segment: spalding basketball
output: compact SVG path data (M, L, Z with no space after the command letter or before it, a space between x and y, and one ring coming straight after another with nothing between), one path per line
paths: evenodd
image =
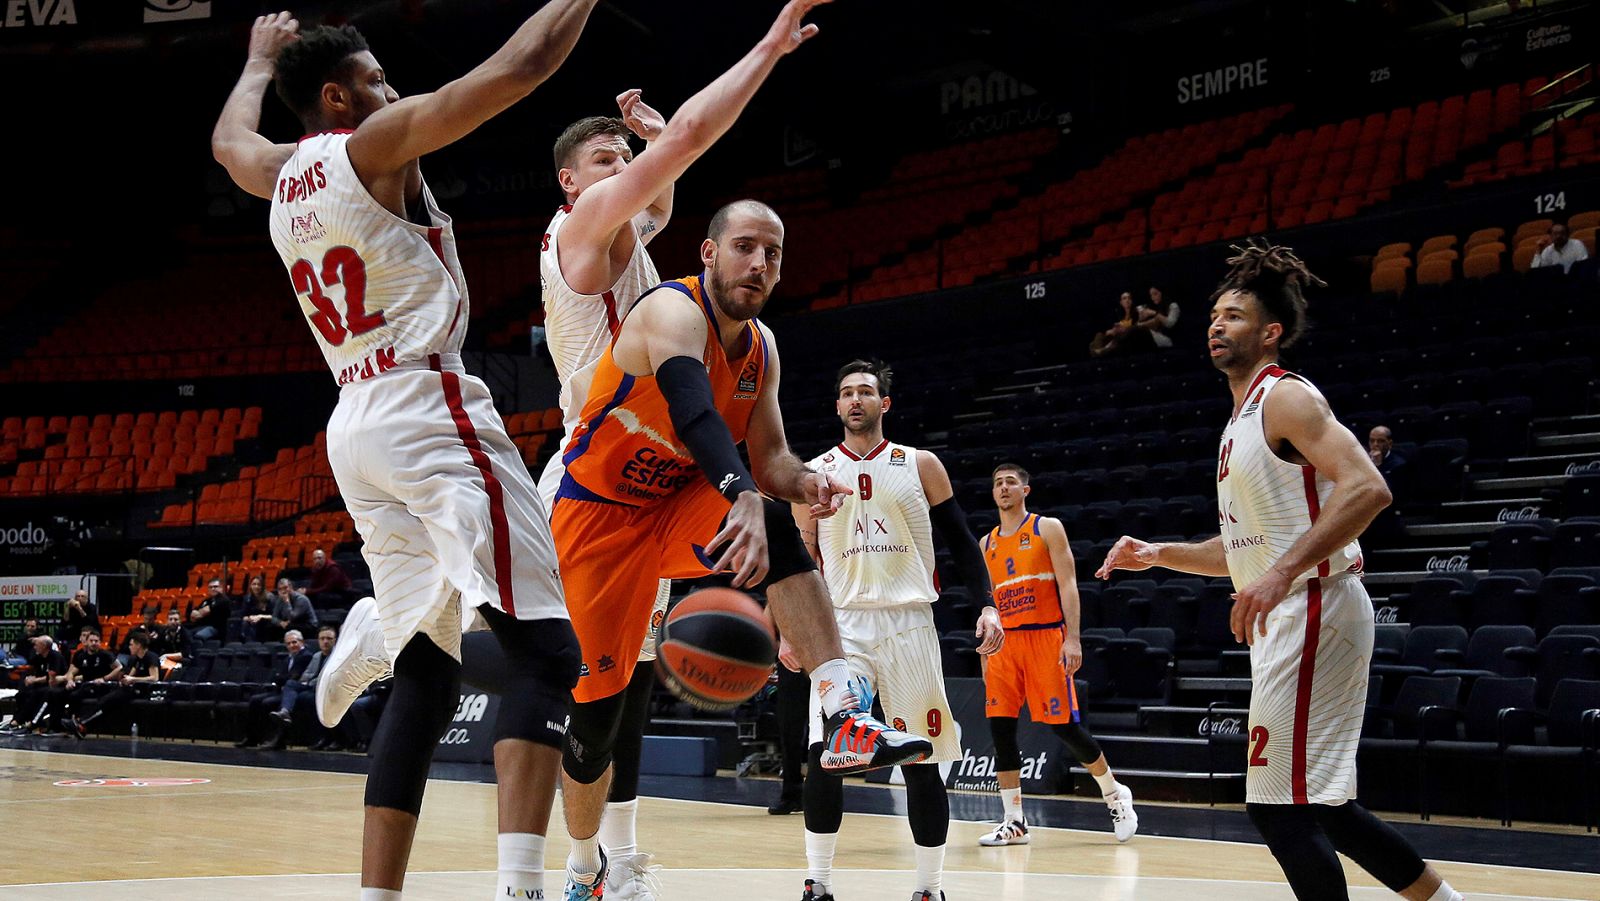
M678 697L701 710L726 711L738 706L757 692L769 679L776 656L776 639L771 624L761 607L747 594L728 588L708 588L689 595L669 612L659 632L656 667L662 681Z

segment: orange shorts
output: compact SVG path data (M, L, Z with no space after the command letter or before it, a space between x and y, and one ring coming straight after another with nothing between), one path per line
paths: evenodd
M986 694L986 717L1017 717L1026 702L1034 722L1050 724L1079 722L1080 714L1073 681L1068 678L1059 657L1064 634L1060 628L1031 630L1007 630L1001 651L987 658L984 671Z
M708 482L698 481L665 500L643 507L557 497L552 516L552 528L568 610L581 647L583 664L573 696L577 702L594 701L620 693L628 684L649 628L660 579L698 578L710 573L713 561L703 549L718 532L731 505Z

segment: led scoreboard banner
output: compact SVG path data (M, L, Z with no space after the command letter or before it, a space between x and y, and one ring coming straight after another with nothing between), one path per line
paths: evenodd
M38 576L34 577L0 577L0 647L8 650L22 638L24 622L36 618L46 633L53 634L61 620L65 604L81 586L80 576Z

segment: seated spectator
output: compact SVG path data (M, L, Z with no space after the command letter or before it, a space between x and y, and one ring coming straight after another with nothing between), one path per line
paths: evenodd
M1122 315L1120 319L1105 331L1096 333L1090 344L1090 353L1092 357L1106 356L1127 349L1128 340L1133 333L1135 323L1133 298L1131 292L1123 291L1119 298L1119 303Z
M393 677L389 676L371 685L351 706L337 728L348 748L358 752L366 751L375 734L378 723L389 700L393 687Z
M11 656L26 661L33 653L33 640L44 633L37 619L31 618L25 620L21 637L10 652Z
M232 602L224 590L220 580L213 579L207 584L208 595L201 603L190 611L189 618L193 631L191 636L194 641L202 641L217 640L225 643L227 639L227 628L232 610Z
M273 715L282 709L283 688L292 680L297 680L310 665L313 655L305 645L301 632L290 629L283 638L288 655L276 661L270 689L251 696L248 702L245 738L234 746L242 748L252 748L268 743L281 748L287 737L286 718Z
M280 629L299 629L303 633L315 631L319 624L315 609L305 594L295 590L290 580L286 578L279 578L277 585L277 597L273 609L272 620Z
M1136 310L1136 327L1148 334L1150 341L1158 348L1171 348L1174 343L1168 332L1176 325L1179 317L1179 306L1174 302L1166 300L1160 288L1151 285L1148 292L1149 303L1140 305Z
M118 660L119 680L107 680L116 684L101 700L98 710L84 719L74 715L69 720L71 732L80 739L85 738L87 725L105 714L125 707L134 700L141 686L147 686L160 681L160 663L157 655L150 651L150 637L148 633L136 629L128 636L129 651Z
M1572 240L1569 235L1568 225L1558 222L1551 225L1546 236L1539 241L1540 250L1531 263L1534 268L1550 267L1559 265L1565 273L1569 273L1573 264L1588 259L1587 247L1580 241Z
M1394 451L1392 432L1388 426L1378 425L1369 431L1369 457L1388 485L1394 501L1374 518L1361 538L1364 544L1373 548L1393 547L1404 532L1399 519L1406 492L1404 486L1405 478L1408 473L1406 457Z
M90 601L86 590L78 589L64 607L61 625L56 633L64 640L79 635L83 629L88 628L98 630L100 626L96 606Z
M122 667L113 654L101 646L101 634L90 630L82 647L73 654L66 674L51 691L46 703L51 709L50 714L61 728L67 729L78 706L84 701L107 693L121 679Z
M143 632L146 638L147 651L152 637L156 634L159 628L157 617L158 610L153 606L146 606L142 612L142 621L136 631ZM125 655L130 653L133 632L131 632L125 640L118 654Z
M8 725L8 731L21 733L38 727L46 713L49 693L68 670L66 658L48 635L36 635L31 642L27 664L29 668L16 697L16 708L12 721Z
M189 631L182 625L181 616L177 608L168 610L166 624L151 635L151 651L160 656L175 654L185 657L190 657L192 640Z
M330 559L323 549L319 549L313 551L310 579L304 593L319 607L338 606L348 599L352 584L350 579L337 562Z
M245 596L242 600L243 610L241 625L241 636L245 642L267 642L281 640L286 629L275 621L273 614L278 596L265 590L263 576L257 575L250 578Z
M337 631L332 625L325 625L320 628L318 634L318 650L306 670L299 679L285 686L281 710L288 711L291 719L285 725L291 725L293 717L310 722L312 730L318 737L311 746L312 750L345 750L347 743L336 729L330 729L322 725L315 711L315 689L324 663L332 652L337 639Z

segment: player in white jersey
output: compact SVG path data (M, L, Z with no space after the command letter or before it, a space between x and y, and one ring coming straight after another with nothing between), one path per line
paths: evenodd
M795 505L794 516L829 588L849 669L877 686L886 723L932 741L933 755L919 764L903 766L907 811L915 844L917 879L912 901L940 901L949 814L948 796L937 763L958 761L963 754L944 689L940 647L931 606L940 597L935 585L934 526L952 552L969 594L982 606L976 632L983 656L999 651L1005 636L992 596L986 565L955 498L948 474L934 453L892 443L883 437L882 417L890 409L891 370L880 361L856 360L841 368L836 385L836 410L844 427L844 440L806 465L856 489L832 518L813 520L805 506ZM805 840L809 869L802 901L831 901L831 865L843 813L843 780L820 766L823 736L820 704L814 696L811 703L811 761L804 787ZM785 665L798 669L785 653Z
M1348 898L1337 849L1394 891L1413 901L1459 901L1459 897L1395 830L1356 804L1356 757L1363 716L1374 630L1372 605L1361 581L1361 552L1356 539L1391 499L1386 483L1354 436L1335 419L1325 399L1312 385L1278 366L1279 353L1302 335L1306 320L1305 286L1322 284L1289 249L1251 243L1228 261L1234 267L1214 293L1209 339L1211 362L1228 377L1235 411L1223 434L1218 463L1219 536L1197 544L1150 544L1124 535L1113 547L1097 574L1159 566L1202 575L1231 577L1236 591L1231 623L1236 637L1251 647L1252 684L1247 751L1247 810L1301 901Z
M213 153L243 190L272 200L271 232L310 325L342 390L328 427L330 464L363 541L378 598L356 605L376 612L382 650L349 640L336 647L334 658L363 654L359 666L330 667L322 682L353 681L394 661L395 689L374 741L366 797L361 885L363 901L399 898L432 754L456 707L463 611L478 610L490 624L510 661L509 683L496 727L495 751L499 789L499 898L543 898L543 846L572 687L577 681L578 648L564 604L546 512L483 383L463 371L459 356L469 312L449 218L439 211L420 174L419 156L452 143L529 93L561 65L584 27L595 0L552 0L482 65L433 93L399 99L359 32L350 27L299 30L287 12L260 18L253 27L248 61L213 133ZM265 87L272 81L310 134L295 144L276 145L256 133ZM319 687L321 715L338 719Z

